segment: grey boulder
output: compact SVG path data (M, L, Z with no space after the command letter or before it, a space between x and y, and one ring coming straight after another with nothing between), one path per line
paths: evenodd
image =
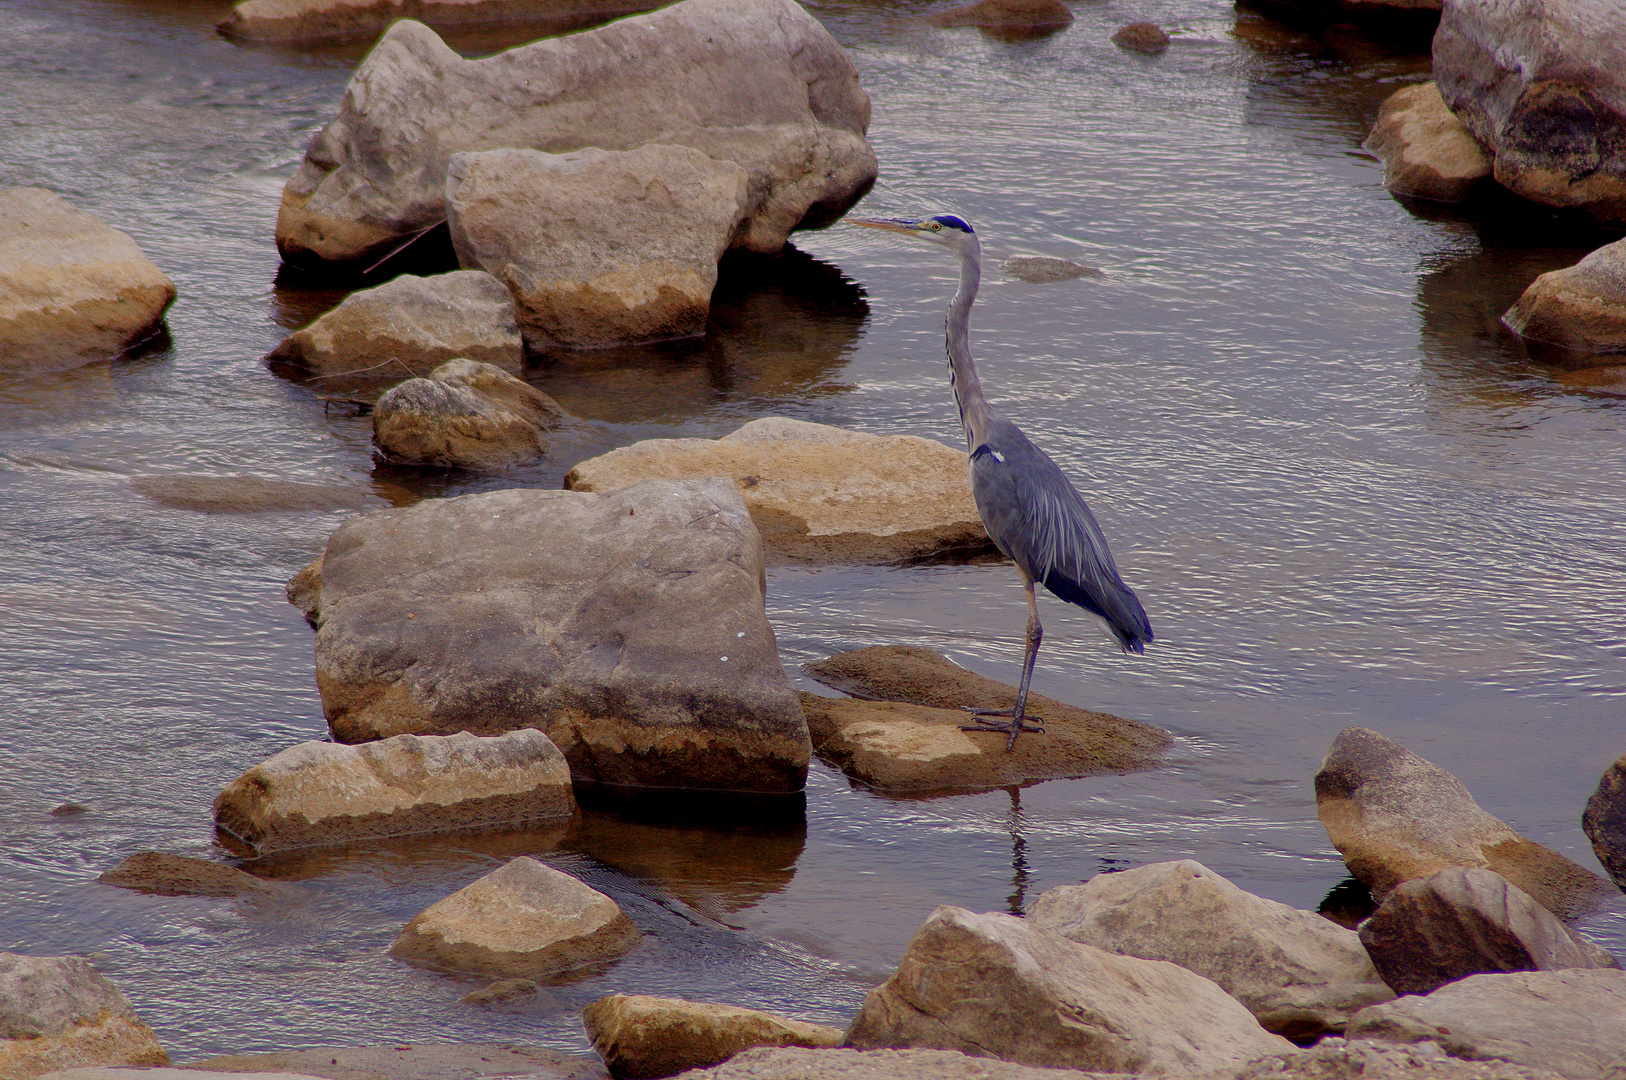
M1604 773L1596 790L1589 800L1583 816L1583 828L1591 840L1597 857L1622 890L1626 892L1626 755L1622 755Z
M407 380L390 388L375 402L372 413L375 446L388 460L416 465L494 470L539 458L547 449L545 433L565 420L565 412L552 398L496 366L465 359L454 359L434 369L427 377Z
M1075 941L1122 955L1173 962L1211 980L1248 1008L1266 1029L1296 1040L1342 1031L1355 1011L1395 996L1382 980L1356 934L1321 916L1248 893L1196 861L1182 860L1098 875L1083 885L1058 887L1041 894L1027 915L1031 924Z
M130 1003L114 985L79 957L35 957L0 951L0 1075L10 1080L27 1080L52 1071L98 1065L167 1065L170 1061L151 1029L139 1019Z
M1523 337L1557 345L1569 351L1576 362L1603 365L1619 364L1626 349L1626 239L1597 248L1574 265L1540 274L1501 317L1506 326Z

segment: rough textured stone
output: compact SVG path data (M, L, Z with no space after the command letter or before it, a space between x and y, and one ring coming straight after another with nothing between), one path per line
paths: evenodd
M912 646L875 646L839 654L804 666L813 679L863 700L899 702L947 710L1010 708L1017 689L975 674L928 649ZM1039 718L1049 732L1079 740L1095 764L1095 772L1128 771L1149 767L1172 742L1168 732L1136 721L1068 705L1032 692L1028 699L1029 716Z
M1524 337L1561 346L1582 358L1592 355L1594 364L1620 364L1626 351L1626 239L1596 249L1574 265L1539 275L1501 318L1505 326Z
M440 33L512 29L539 36L588 26L655 7L661 0L246 0L216 25L223 35L255 43L300 46L370 40L380 35L392 22L404 18L416 19Z
M251 476L212 476L189 474L132 476L130 485L137 493L162 506L209 513L317 512L378 506L381 501L377 494L364 488L274 480Z
M92 1065L167 1065L169 1060L151 1029L141 1022L129 1002L114 985L78 957L35 957L0 951L0 1076L12 1080L27 1080L52 1071Z
M559 153L589 146L623 151L651 142L678 143L744 168L749 176L749 215L734 239L735 245L766 253L778 252L792 229L821 227L838 218L873 182L877 163L865 138L870 105L843 50L821 25L791 0L687 0L666 8L565 37L543 40L484 59L465 61L420 22L397 21L355 72L335 119L314 138L302 166L285 186L276 233L283 256L294 262L357 260L382 253L445 217L446 168L453 153L512 147Z
M763 604L762 544L731 481L650 481L605 495L567 491L509 490L424 502L351 520L332 536L322 557L320 586L306 579L297 595L317 623L317 681L331 729L339 740L354 743L410 731L491 733L538 726L564 751L576 782L775 793L800 791L812 752L800 704L782 668Z
M1173 962L1211 980L1248 1008L1266 1029L1299 1041L1342 1030L1357 1010L1393 997L1354 933L1318 915L1248 893L1192 859L1097 875L1085 884L1051 889L1040 896L1027 914L1031 924L1075 941L1122 955Z
M1606 881L1563 856L1519 835L1503 822L1482 810L1457 778L1374 731L1353 726L1343 730L1335 740L1315 778L1318 815L1352 875L1367 884L1379 902L1400 882L1429 875L1448 867L1482 867L1499 873L1561 918L1570 919L1595 909L1614 893Z
M966 454L936 441L912 436L874 436L786 418L774 417L753 421L721 439L660 439L638 442L578 464L565 478L565 487L583 491L609 491L646 479L683 479L714 476L733 477L769 552L790 560L808 562L912 562L995 551L980 520L967 480Z
M680 999L618 994L600 999L584 1009L582 1015L590 1039L614 1076L641 1080L671 1076L688 1069L703 1068L723 1062L746 1049L766 1046L839 1047L845 1035L841 1029L783 1018L752 1009Z
M1347 1040L1331 1036L1306 1049L1262 1059L1247 1066L1235 1080L1557 1080L1557 1074L1541 1069L1534 1069L1502 1061L1468 1061L1448 1056L1437 1044L1397 1045L1367 1040Z
M129 856L116 867L99 875L98 880L107 885L161 895L188 895L214 897L269 896L281 891L281 886L263 880L234 867L209 860L150 851L141 851Z
M1362 1010L1349 1026L1348 1036L1406 1043L1435 1042L1451 1056L1474 1059L1498 1058L1580 1080L1594 1080L1626 1058L1626 971L1593 969L1476 975L1445 985L1425 996L1407 996Z
M935 25L947 27L972 25L984 28L1051 31L1070 25L1074 17L1070 9L1060 0L976 0L976 2L929 15L928 20Z
M219 1071L199 1070L189 1066L173 1068L137 1068L109 1066L68 1069L47 1074L40 1080L236 1080L237 1074ZM313 1075L277 1071L260 1073L258 1080L316 1080Z
M145 256L130 237L42 188L0 188L0 371L52 370L112 358L161 332L164 311L176 295L172 282Z
M1626 226L1626 69L1618 60L1626 51L1626 8L1616 0L1447 0L1433 44L1433 69L1444 101L1480 143L1491 148L1495 180L1519 195L1551 206L1579 208L1603 225Z
M1078 264L1066 259L1044 256L1011 256L1002 264L1005 272L1014 278L1030 283L1043 284L1075 279L1086 276L1100 276L1100 270Z
M607 1075L595 1058L563 1054L537 1046L508 1043L461 1043L403 1044L393 1043L382 1046L353 1046L221 1056L190 1063L188 1068L206 1069L230 1074L288 1071L337 1080L475 1080L486 1077L546 1077L552 1080L603 1080ZM170 1078L152 1076L148 1080L199 1080L194 1072Z
M492 365L457 358L437 367L428 377L410 379L387 390L375 404L372 413L375 446L390 460L412 464L473 469L495 469L541 457L547 447L544 432L559 425L566 416L562 408L549 396Z
M419 967L513 977L553 975L617 959L638 945L642 934L611 899L570 876L523 855L426 909L410 921L390 949L390 955Z
M1385 187L1394 194L1447 203L1461 202L1491 171L1491 160L1484 149L1446 105L1435 82L1428 82L1398 90L1382 104L1374 128L1363 145L1383 162Z
M523 729L487 739L464 733L442 736L402 735L357 746L312 741L284 750L246 772L222 790L213 803L217 831L258 854L374 837L439 832L503 824L525 824L571 817L575 809L568 766L558 748L538 730Z
M596 347L699 335L705 331L719 260L733 239L748 209L748 173L733 161L717 161L688 146L653 143L623 152L591 148L562 154L511 148L453 154L447 171L445 205L452 240L462 266L485 270L508 286L526 342L538 351L558 346Z
M1589 800L1583 816L1583 828L1591 840L1598 859L1622 890L1626 892L1626 755L1622 755L1602 776L1597 789Z
M266 357L268 363L308 375L328 377L340 375L394 381L404 376L423 376L453 358L468 358L517 372L524 364L523 344L508 291L500 281L478 269L423 277L403 274L378 287L356 291L310 325L288 337Z
M1077 943L1005 914L976 914L946 905L937 909L913 938L894 976L869 994L847 1034L848 1044L861 1049L919 1047L956 1050L1025 1064L1156 1075L1232 1070L1255 1058L1292 1049L1289 1041L1265 1031L1248 1011L1211 981L1177 965L1119 956Z
M801 698L816 755L860 783L885 793L918 793L955 790L984 790L1050 779L1088 776L1126 768L1121 749L1104 759L1100 740L1048 720L1045 733L1022 737L1008 749L1006 734L961 730L971 719L962 709L941 709L903 703L824 697L803 692ZM1136 767L1152 767L1161 755L1147 752Z
M1385 982L1399 994L1425 994L1451 981L1479 973L1617 966L1597 963L1553 914L1500 875L1484 869L1455 867L1397 885L1359 931L1359 937Z
M1123 26L1112 35L1111 39L1115 45L1126 50L1149 54L1155 54L1166 50L1170 42L1170 38L1166 31L1153 22L1137 22Z
M953 1051L921 1049L887 1049L863 1051L848 1049L761 1048L747 1051L714 1068L681 1073L682 1080L1105 1080L1108 1074L1090 1073L1067 1069L1037 1068L984 1057L973 1057Z

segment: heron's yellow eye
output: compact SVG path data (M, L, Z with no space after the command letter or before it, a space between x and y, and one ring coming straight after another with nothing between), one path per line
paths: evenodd
M932 230L935 232L941 232L943 227L941 223L937 222L932 222Z

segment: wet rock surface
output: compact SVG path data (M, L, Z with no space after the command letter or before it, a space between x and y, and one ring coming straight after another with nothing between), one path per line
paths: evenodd
M838 654L804 666L817 681L861 700L905 703L964 714L963 709L1010 709L1016 693L1015 688L970 672L937 653L917 646L875 646ZM1137 721L1067 705L1033 692L1028 697L1029 716L1040 718L1047 732L1078 741L1066 754L1086 753L1097 771L1131 771L1152 766L1172 741L1168 733Z
M1024 1064L1102 1071L1186 1074L1235 1069L1256 1058L1292 1049L1289 1041L1265 1031L1244 1007L1211 982L1177 965L1120 956L1080 944L1005 914L980 914L948 906L938 908L916 934L892 979L870 992L847 1034L848 1044L861 1049L923 1047L989 1055Z
M478 1080L485 1077L543 1077L549 1080L603 1080L607 1075L596 1059L559 1053L539 1046L510 1043L438 1043L404 1045L324 1047L302 1050L218 1056L189 1063L188 1069L203 1069L229 1074L289 1072L338 1080ZM147 1076L146 1080L198 1080L197 1073L189 1071L177 1077Z
M1626 299L1626 239L1602 246L1571 266L1545 273L1535 279L1501 318L1506 326L1523 337L1557 345L1571 352L1579 361L1615 365L1626 361Z
M1436 1044L1395 1045L1371 1040L1350 1040L1330 1036L1310 1048L1253 1062L1241 1071L1236 1080L1418 1080L1555 1080L1557 1073L1497 1060L1466 1060L1448 1055Z
M113 358L161 333L164 312L176 295L172 282L144 255L131 237L44 188L0 188L0 372L55 370Z
M845 1036L841 1029L788 1019L757 1010L712 1003L649 996L616 994L596 1001L582 1011L589 1038L613 1075L641 1080L672 1076L683 1071L716 1065L749 1048L765 1046L838 1047Z
M142 851L129 856L117 866L99 875L97 880L104 884L146 893L175 896L236 897L268 897L283 893L285 888L275 883L267 882L234 867L209 860L152 851Z
M465 270L425 277L404 274L376 287L353 292L338 305L286 339L266 357L267 363L302 376L351 376L363 379L398 381L402 376L424 376L451 359L467 358L517 372L524 364L523 344L508 291L503 284L481 270Z
M51 1071L97 1065L166 1065L170 1062L152 1030L139 1019L129 1001L114 985L79 957L35 957L0 951L0 1075L12 1080L27 1080Z
M1615 893L1605 880L1563 856L1525 838L1479 807L1465 787L1451 774L1368 728L1345 728L1335 740L1315 778L1318 815L1351 874L1368 885L1375 899L1382 900L1399 882L1428 876L1447 867L1479 867L1492 870L1525 891L1560 918L1573 918L1596 909Z
M1087 1080L1098 1080L1108 1074L1027 1066L986 1057L975 1057L953 1051L922 1049L886 1049L862 1051L851 1049L764 1048L748 1050L716 1067L681 1074L683 1080Z
M1398 90L1383 103L1372 131L1362 145L1384 163L1384 185L1395 194L1447 203L1462 202L1491 171L1491 159L1479 142L1447 107L1435 83L1428 82Z
M559 750L540 730L524 729L486 738L464 733L441 736L402 735L357 746L311 741L285 750L246 772L220 792L214 803L215 826L222 835L256 854L377 837L419 834L567 819L576 811L569 769Z
M842 49L817 21L789 0L686 0L673 6L565 37L543 40L484 59L464 60L424 25L405 19L392 26L353 76L336 117L314 138L303 164L285 186L277 229L278 247L290 262L351 262L382 253L446 217L445 183L452 154L509 147L561 153L590 146L624 151L652 142L684 144L717 161L734 161L748 173L748 216L733 243L758 252L777 253L792 229L823 226L839 217L873 182L877 165L865 137L870 103Z
M1480 868L1448 868L1428 877L1401 882L1359 929L1359 938L1385 982L1399 994L1426 994L1451 981L1479 973L1619 966L1602 960L1585 949L1552 913L1499 875Z
M584 492L509 490L425 502L352 520L335 533L322 556L319 587L307 580L297 595L316 618L317 683L334 737L352 743L411 732L491 734L537 726L566 754L574 781L636 787L787 793L801 790L811 752L800 704L783 670L763 606L763 560L760 540L731 480L649 481L605 495Z
M422 21L441 34L458 31L511 29L536 34L562 32L657 7L657 0L246 0L216 25L220 34L264 45L305 46L367 40L377 37L393 22L404 17Z
M685 479L715 476L732 477L768 550L779 558L801 562L911 562L995 552L976 510L966 477L966 454L938 442L913 436L874 436L786 418L771 417L751 422L721 439L660 439L637 442L576 465L566 477L565 487L583 491L610 491L647 479Z
M1407 996L1363 1010L1350 1025L1347 1036L1404 1043L1434 1042L1453 1057L1503 1060L1581 1080L1597 1080L1626 1057L1619 1033L1626 1030L1626 971L1593 969L1476 975L1445 985L1425 996Z
M1447 1L1433 43L1433 69L1444 101L1480 143L1491 149L1495 180L1520 196L1552 206L1579 209L1599 224L1617 227L1626 225L1626 74L1618 60L1626 50L1626 8L1611 0L1499 0L1495 3Z
M613 900L576 879L523 855L426 909L409 922L389 951L390 955L418 967L513 977L545 977L615 960L638 945L643 936Z
M1097 876L1083 885L1063 886L1040 895L1027 914L1033 926L1117 954L1175 963L1213 981L1250 1010L1264 1028L1298 1041L1342 1030L1357 1010L1392 998L1356 934L1314 913L1298 910L1244 891L1198 862L1183 859Z
M1151 22L1136 22L1124 26L1114 32L1111 39L1114 44L1123 49L1150 55L1159 53L1167 49L1171 38L1160 26Z
M546 432L562 423L567 414L552 398L496 366L458 358L439 366L426 377L401 382L381 395L372 410L374 443L389 460L408 464L471 469L497 469L538 458L547 450Z
M1583 828L1591 841L1598 859L1622 890L1626 892L1626 755L1622 755L1602 776L1597 789L1589 800L1583 816Z

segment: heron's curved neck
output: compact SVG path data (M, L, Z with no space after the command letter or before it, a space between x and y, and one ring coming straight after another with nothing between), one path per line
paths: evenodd
M974 236L966 249L960 252L961 272L959 287L949 306L946 322L946 345L951 379L969 452L979 445L993 415L982 391L979 378L969 349L968 338L969 313L980 284L980 250Z

